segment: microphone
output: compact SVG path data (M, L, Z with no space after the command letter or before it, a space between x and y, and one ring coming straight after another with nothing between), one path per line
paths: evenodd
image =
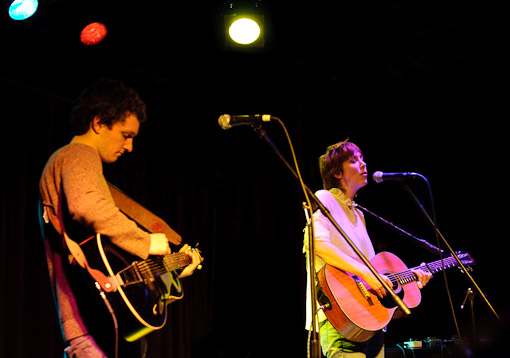
M415 177L420 176L420 174L412 172L404 172L388 173L384 173L380 171L378 171L374 172L372 179L373 178L374 182L379 183L389 180L402 180L406 177Z
M232 115L224 114L219 117L218 122L219 126L226 131L234 126L241 125L249 125L258 124L262 122L267 122L271 121L271 115L267 114L262 115L258 114L254 115Z

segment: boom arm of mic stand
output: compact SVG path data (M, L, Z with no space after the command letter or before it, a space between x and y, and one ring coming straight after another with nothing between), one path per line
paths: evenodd
M470 274L447 241L438 228L436 224L432 219L416 196L409 186L405 183L402 183L405 189L410 195L413 199L424 215L432 226L434 230L441 239L447 248L458 263L464 273L465 274L481 296L495 316L498 320L502 320L501 319L484 294L481 289Z
M371 211L364 207L356 203L356 206L366 213L377 219L381 222L392 228L397 231L406 238L415 240L415 242L419 244L426 249L432 253L440 255L444 251L436 247L425 240L419 238L409 233L392 223Z
M324 207L320 201L310 189L303 183L303 188L313 200L319 209L328 219L344 238L364 264L366 265L381 284L392 298L395 303L406 316L411 314L410 310L398 295L396 295L386 282L375 269L371 264L367 258L363 255L352 241L336 222L332 217L328 209ZM297 180L299 178L296 172L274 144L268 137L267 134L260 125L252 125L253 129L259 134L260 138L264 140L273 150ZM316 254L310 252L310 256Z

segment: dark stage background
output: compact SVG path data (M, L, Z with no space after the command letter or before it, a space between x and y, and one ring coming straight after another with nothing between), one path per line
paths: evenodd
M363 148L369 171L414 171L427 176L433 189L439 227L455 250L469 251L477 262L473 275L501 317L507 315L506 288L508 173L507 129L509 92L508 23L503 7L497 1L365 1L357 2L265 1L266 36L264 48L242 51L225 48L221 28L223 1L188 2L79 1L41 0L38 12L28 21L16 22L7 17L8 0L0 3L1 66L0 73L0 149L2 166L0 208L0 357L61 357L63 347L48 283L36 212L39 175L50 153L70 141L67 125L71 104L82 88L101 75L121 78L137 88L147 103L149 119L135 142L135 151L104 170L108 179L166 220L190 245L199 242L205 258L203 270L184 280L185 298L169 306L169 321L165 328L150 336L150 357L200 358L207 357L305 357L304 304L305 280L302 229L305 222L301 208L303 197L298 185L271 151L248 126L222 131L217 124L218 115L268 113L282 118L291 135L306 184L314 190L322 188L316 160L328 145L348 137ZM446 340L456 334L442 275L437 275L423 292L423 301L408 318L390 323L386 340L389 347L412 338L438 337ZM360 192L357 201L417 236L436 244L433 231L399 183L370 184ZM437 258L374 221L367 218L368 229L378 250L394 251L411 267ZM500 325L477 295L474 304L477 329L486 357L503 348ZM472 340L470 312L458 309L470 284L458 270L449 270L447 275L462 335ZM110 30L104 42L89 48L78 42L81 28L92 21L104 22ZM277 122L263 125L269 136L289 159L288 145ZM431 203L423 180L408 181L429 212Z

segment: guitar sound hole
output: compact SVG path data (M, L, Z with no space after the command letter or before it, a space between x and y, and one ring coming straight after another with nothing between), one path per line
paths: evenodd
M380 302L385 308L390 309L396 307L397 305L389 294L386 295L386 296L381 299L380 297ZM404 292L401 285L400 284L391 282L393 283L392 288L393 292L394 291L402 300L404 296Z

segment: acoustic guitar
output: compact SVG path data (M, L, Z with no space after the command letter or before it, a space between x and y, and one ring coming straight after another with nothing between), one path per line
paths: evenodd
M321 305L325 305L324 313L334 328L350 341L363 342L374 336L375 332L385 327L393 317L397 308L391 297L387 295L382 299L360 278L326 264L318 273L319 292L318 299ZM380 252L370 262L379 274L386 276L391 282L394 291L410 309L418 306L421 300L421 293L415 282L417 278L412 269L419 269L433 274L449 268L458 266L457 260L452 256L410 269L394 254L387 252ZM458 256L463 265L469 266L475 263L468 253L459 253Z
M79 244L91 267L102 272L115 287L109 291L103 292L116 317L120 334L128 341L134 341L164 326L167 319L167 305L183 297L183 290L176 270L191 263L190 257L185 253L175 253L159 256L150 256L147 260L143 260L126 252L110 242L108 238L97 234Z

